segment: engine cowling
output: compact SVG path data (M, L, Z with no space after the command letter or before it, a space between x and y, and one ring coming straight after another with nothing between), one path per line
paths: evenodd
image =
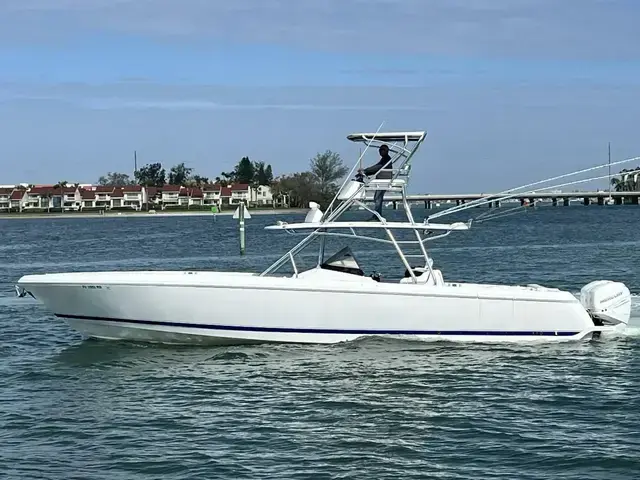
M595 322L608 325L628 324L631 313L631 295L629 290L624 283L605 280L597 280L586 285L581 289L580 296L580 301L583 306L589 313Z

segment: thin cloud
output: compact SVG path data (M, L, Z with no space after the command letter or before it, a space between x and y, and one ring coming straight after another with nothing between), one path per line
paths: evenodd
M291 104L269 103L243 104L221 104L204 100L197 101L137 100L123 100L86 99L77 102L81 105L94 109L149 109L172 110L286 110L313 110L336 111L344 110L357 111L426 111L431 109L423 106L385 105L346 105L324 104Z
M71 84L41 85L18 84L4 81L0 86L0 103L7 103L19 101L40 102L60 102L78 107L96 110L171 110L192 111L215 110L295 110L346 111L434 111L433 107L415 103L415 94L419 94L420 90L408 89L395 104L388 101L379 101L380 92L390 93L384 89L357 89L310 87L306 88L247 88L176 86L167 86L150 83L141 86L137 84L110 84L98 86L79 83Z
M576 108L584 104L601 107L613 104L625 105L636 85L621 85L604 93L601 87L589 84L542 87L511 85L490 86L480 84L463 88L449 84L426 87L387 87L383 86L357 87L305 86L291 87L241 87L206 85L167 85L155 83L119 83L95 85L83 83L33 84L0 81L0 103L31 102L56 102L91 110L123 110L212 111L220 110L253 111L279 110L284 111L333 111L356 112L378 111L434 113L440 114L450 110L453 102L464 105L466 109L489 108L494 114L507 108L534 109Z
M387 76L416 76L420 74L419 70L415 69L387 68L363 68L359 69L344 69L339 72L340 74L351 75L359 75L366 74L364 75Z
M640 31L637 27L640 3L628 0L452 0L326 0L319 2L296 0L236 0L232 2L215 0L5 0L0 7L0 43L16 44L66 38L85 31L111 32L216 45L221 41L282 44L323 50L363 52L425 53L439 55L460 55L600 59L640 59Z
M8 103L16 101L53 101L60 102L94 110L170 110L195 111L228 110L295 110L302 111L306 110L329 111L433 111L433 109L424 106L396 105L390 104L364 105L332 104L270 103L261 103L239 104L228 103L224 104L206 100L194 100L190 101L180 100L126 99L85 98L77 99L42 95L38 96L25 95L13 96L0 95L0 103Z
M118 82L125 83L134 83L138 84L143 83L148 83L152 82L152 79L148 77L132 76L124 76L126 77L122 77L118 78Z

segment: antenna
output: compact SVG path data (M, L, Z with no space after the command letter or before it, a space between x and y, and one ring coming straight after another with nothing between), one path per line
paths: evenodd
M138 151L134 150L134 177L136 172L137 174L137 152Z
M611 197L611 154L610 141L608 144L608 183L609 197Z

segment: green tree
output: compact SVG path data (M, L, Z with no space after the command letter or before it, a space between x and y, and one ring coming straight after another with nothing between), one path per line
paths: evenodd
M224 176L227 175L223 172L220 176L215 177L215 183L225 187L228 186L229 182L229 177Z
M230 183L234 182L235 180L235 175L236 177L235 171L233 172L221 172L221 173L220 177L216 177L216 180L223 185L226 186Z
M264 184L266 185L270 185L273 183L274 179L271 165L269 164L268 164L265 169L265 179L267 183Z
M222 172L221 174L222 180L227 183L235 183L254 184L256 180L256 169L255 164L250 161L249 157L246 156L241 159L232 172Z
M255 176L254 181L259 185L269 185L270 183L267 178L266 173L265 166L264 162L255 162L254 165Z
M154 164L149 164L142 167L135 172L135 177L137 184L145 186L152 186L161 187L165 185L166 181L166 174L165 170L160 163L152 163Z
M311 173L315 176L317 183L317 191L319 195L320 204L328 205L336 194L339 187L336 183L340 180L348 173L348 169L344 166L339 154L328 150L323 153L319 153L310 161Z
M128 174L121 173L117 172L108 172L106 175L102 176L98 179L98 184L102 186L123 186L130 185L134 183Z
M198 175L193 175L189 183L190 185L188 186L194 186L201 187L208 184L209 182L209 178Z
M283 176L273 180L270 185L271 189L272 197L275 206L276 201L281 201L285 195L289 194L286 183L283 181L287 176Z
M183 162L172 167L169 174L169 184L174 185L181 185L186 186L191 179L193 168L186 167L184 162Z
M271 165L266 165L261 161L259 162L254 162L254 182L258 185L270 185L274 182L273 175Z
M336 194L339 187L337 182L347 174L348 170L343 164L339 154L327 150L323 153L318 153L310 162L310 171L302 172L281 176L270 182L274 199L281 199L283 195L288 195L290 206L305 208L311 200L326 208ZM264 171L265 177L272 177L270 164Z
M306 207L310 201L316 201L320 200L320 193L318 187L318 181L314 174L310 172L299 172L289 175L283 176L277 179L272 186L274 193L277 198L284 194L288 196L290 206L295 207Z
M238 183L247 184L251 184L254 182L255 172L254 165L249 159L249 157L243 157L238 164L236 168L235 177L235 181Z

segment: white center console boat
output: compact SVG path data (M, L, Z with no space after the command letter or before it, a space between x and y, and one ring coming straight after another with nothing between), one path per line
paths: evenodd
M472 222L436 223L414 220L406 195L412 160L416 151L425 138L426 132L392 132L348 135L349 140L370 145L387 145L394 158L391 178L366 178L362 181L346 180L325 212L314 202L304 221L299 223L278 222L266 229L305 235L304 239L262 273L243 273L202 271L154 271L59 273L23 276L16 287L18 295L34 297L56 316L87 337L173 343L226 344L266 342L329 343L346 341L369 335L389 335L430 340L509 342L536 341L577 341L624 329L630 318L630 292L623 283L601 280L590 283L583 288L579 299L569 292L535 285L517 286L448 282L427 252L427 242L453 234L467 234ZM327 237L370 240L390 245L404 266L406 275L398 281L388 282L365 274L348 246L329 256L325 251ZM376 221L350 221L342 219L352 206L374 213L365 202L378 189L400 195L407 221L389 221L376 214ZM312 243L318 246L317 264L312 268L300 272L295 256ZM276 272L290 263L294 274L283 275ZM406 252L407 247L418 251L415 256Z

